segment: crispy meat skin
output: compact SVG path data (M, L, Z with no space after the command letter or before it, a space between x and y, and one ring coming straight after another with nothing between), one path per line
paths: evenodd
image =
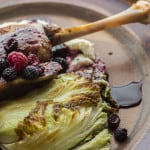
M40 59L40 61L44 62L45 61L49 61L49 60L51 56L51 44L49 38L48 40L47 32L48 30L52 30L52 34L57 28L58 27L52 27L52 25L45 25L40 22L36 21L27 21L24 23L14 23L4 26L0 26L0 56L2 56L6 57L6 52L7 46L8 48L11 43L11 41L13 41L17 42L17 48L13 49L14 50L20 51L27 55L31 53L33 53L37 55Z

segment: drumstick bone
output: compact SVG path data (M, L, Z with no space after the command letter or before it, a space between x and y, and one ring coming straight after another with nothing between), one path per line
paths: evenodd
M69 28L62 28L52 36L48 38L52 39L51 40L53 45L56 45L69 40L83 36L89 34L102 30L108 29L122 25L132 23L138 22L140 23L149 24L150 22L150 1L148 0L142 0L138 1L129 8L126 10L120 13L115 15L98 21L83 25L81 25Z

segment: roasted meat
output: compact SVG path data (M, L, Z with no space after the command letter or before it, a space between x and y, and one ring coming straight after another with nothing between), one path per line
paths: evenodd
M52 33L59 29L56 25L50 24L40 21L30 21L24 20L26 21L17 22L13 22L7 23L0 25L0 56L1 60L3 58L7 61L9 60L7 59L9 54L14 51L23 53L27 58L30 54L35 54L39 59L40 64L39 65L43 67L44 71L43 75L38 78L34 80L29 80L29 81L22 78L21 79L21 75L18 75L17 79L14 80L9 82L4 80L1 74L0 81L0 99L22 95L34 88L42 82L46 80L48 80L54 78L62 68L61 67L58 63L50 61L51 55L51 43L48 37L47 32ZM20 61L19 59L17 60L14 57L14 61Z
M0 56L2 57L6 57L7 51L20 51L26 55L33 53L37 55L42 62L45 61L49 61L49 60L51 56L51 43L46 34L49 33L53 34L54 31L58 29L55 25L49 24L44 23L46 22L36 21L21 21L23 22L10 23L2 24L0 27Z

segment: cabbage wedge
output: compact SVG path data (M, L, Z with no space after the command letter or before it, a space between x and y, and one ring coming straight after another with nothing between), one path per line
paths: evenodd
M106 127L107 119L107 113L104 111L111 109L107 104L102 102L102 99L100 93L100 87L98 84L76 74L71 73L69 74L63 74L54 79L48 83L43 87L35 90L31 92L25 96L21 98L0 103L0 147L4 150L101 150L109 150L109 143L111 136L108 131Z

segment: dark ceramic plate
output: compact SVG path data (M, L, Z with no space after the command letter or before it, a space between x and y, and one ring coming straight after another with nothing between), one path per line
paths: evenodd
M82 38L88 39L94 43L97 54L106 63L108 71L110 75L110 80L111 84L116 85L124 85L132 81L138 81L144 78L143 85L143 101L139 106L128 109L121 109L119 113L121 120L121 126L127 128L129 132L129 140L122 144L118 144L112 138L111 147L112 150L127 150L131 149L142 150L148 150L150 146L149 142L150 136L150 132L148 135L150 124L150 115L149 117L150 109L150 94L149 90L150 86L150 79L149 75L150 69L150 64L147 50L150 49L149 40L150 42L150 28L143 25L134 24L130 26L119 27L108 31L104 31L93 34L84 37ZM15 21L25 19L40 19L54 22L62 27L71 26L82 24L100 19L112 14L120 11L129 7L123 1L107 0L75 0L77 1L69 0L32 0L32 2L29 0L0 0L1 3L0 8L0 24L9 21Z

